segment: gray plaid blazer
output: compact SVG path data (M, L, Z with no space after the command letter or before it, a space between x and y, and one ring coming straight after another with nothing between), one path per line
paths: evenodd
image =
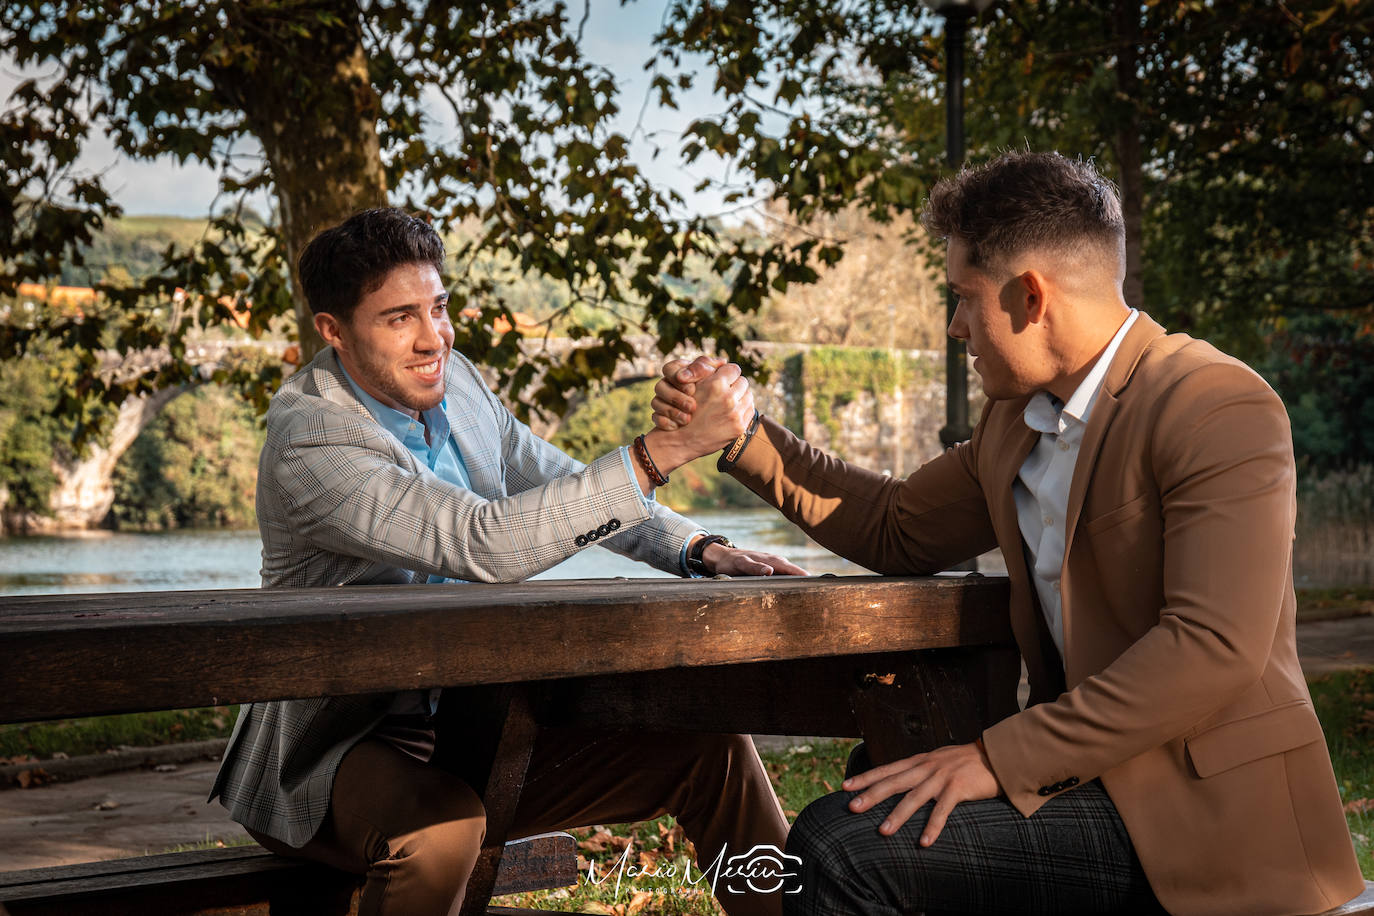
M471 491L440 480L374 419L355 395L332 350L326 349L282 386L270 405L257 485L257 510L263 543L263 587L423 583L430 574L482 582L517 582L551 567L582 549L574 539L615 519L621 524L600 543L608 548L679 575L682 545L700 526L643 498L618 449L585 466L536 436L498 401L469 361L454 351L448 365L446 413L470 477ZM300 847L316 833L327 811L334 776L345 753L381 722L396 694L377 694L256 703L242 706L210 796L218 797L237 822L292 846Z

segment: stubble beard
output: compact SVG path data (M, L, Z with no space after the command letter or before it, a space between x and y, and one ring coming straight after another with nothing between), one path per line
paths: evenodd
M397 373L406 373L410 371L402 367L393 368L382 361L373 359L369 354L358 360L360 369L374 387L389 399L409 410L413 410L420 413L438 406L444 400L444 386L422 401L415 400L421 395L412 390L406 390L397 377ZM446 377L448 352L446 348L435 357L442 362L441 378Z

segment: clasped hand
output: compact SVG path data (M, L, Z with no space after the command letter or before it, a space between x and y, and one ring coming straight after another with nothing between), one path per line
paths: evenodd
M709 378L723 367L734 366L723 359L703 355L690 362L680 359L669 361L662 366L662 376L656 383L652 402L653 422L657 428L666 431L676 430L692 422L698 408L697 395L698 384Z
M693 375L693 394L691 415L670 427L655 423L664 432L675 431L674 436L680 438L682 446L695 458L726 447L747 429L755 413L754 399L747 380L743 378L739 366L720 360L712 360L709 367Z

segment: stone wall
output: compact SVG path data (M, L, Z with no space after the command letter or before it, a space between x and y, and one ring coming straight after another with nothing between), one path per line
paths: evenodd
M902 478L944 450L938 434L945 421L945 358L943 352L852 348L809 347L803 348L774 344L763 350L772 374L767 384L755 386L756 400L764 411L813 444L848 461ZM970 372L971 422L976 422L983 400L977 377Z

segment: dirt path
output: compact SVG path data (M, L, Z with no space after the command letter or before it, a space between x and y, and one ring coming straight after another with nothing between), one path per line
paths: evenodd
M39 867L162 852L174 846L247 836L240 826L229 820L223 806L204 802L218 765L208 761L196 761L168 771L137 770L66 783L55 783L37 788L0 790L0 871Z

